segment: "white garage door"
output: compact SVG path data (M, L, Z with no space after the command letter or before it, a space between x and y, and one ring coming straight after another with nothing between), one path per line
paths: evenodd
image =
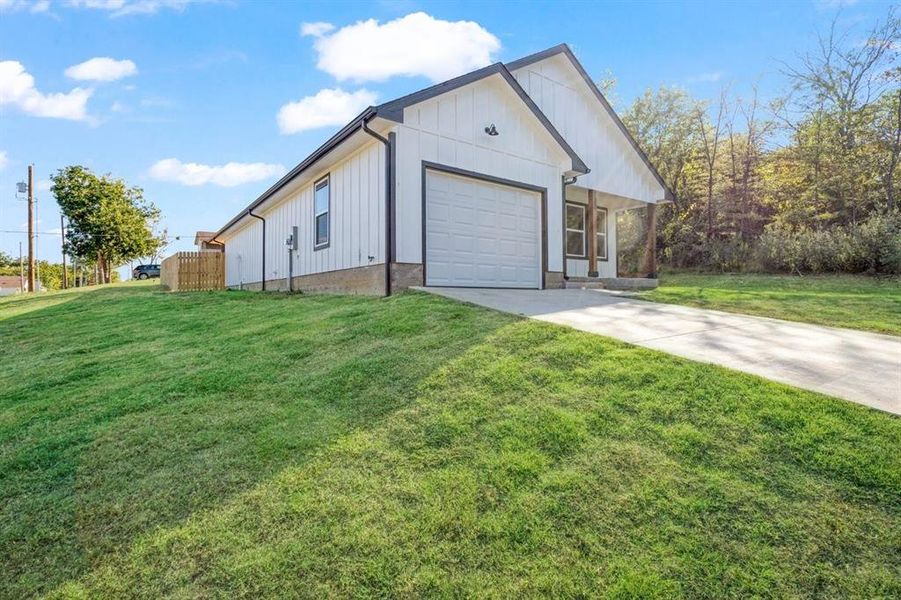
M541 280L541 197L539 193L499 184L489 183L468 177L447 174L429 170L426 175L426 285L435 286L533 288L539 288Z

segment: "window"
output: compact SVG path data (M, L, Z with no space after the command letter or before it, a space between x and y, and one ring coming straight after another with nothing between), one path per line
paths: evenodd
M586 256L586 244L585 227L586 223L584 206L575 204L566 204L566 252L567 256L583 258Z
M319 249L327 247L329 243L330 184L329 177L327 176L315 184L314 189L314 249Z
M597 244L597 259L605 261L608 260L607 237L607 208L597 207L596 210L596 219L595 228Z

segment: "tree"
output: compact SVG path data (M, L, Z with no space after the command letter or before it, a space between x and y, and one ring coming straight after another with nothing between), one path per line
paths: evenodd
M727 88L722 88L717 110L715 123L711 126L708 122L705 107L702 103L696 107L696 120L707 171L706 184L707 195L706 200L707 226L706 234L709 239L714 235L714 192L715 170L717 162L717 156L721 135L724 113L727 109Z
M697 234L704 231L703 214L696 201L700 193L699 178L704 168L696 121L698 112L704 106L684 90L674 87L662 87L655 91L648 90L633 102L632 106L623 114L623 121L656 167L674 196L673 204L664 204L658 214L658 246L664 249L664 259L679 266L687 266L696 262L703 251L703 236Z
M698 149L695 119L701 104L681 88L663 86L655 92L648 90L641 96L635 100L631 107L623 114L623 122L630 130L651 161L656 166L664 180L675 195L677 206L687 190L688 182L685 170L696 157Z
M729 180L727 186L726 198L733 221L732 225L742 240L750 241L761 233L766 210L760 200L762 192L762 182L761 171L766 154L765 147L773 128L773 122L761 117L757 89L754 85L750 99L736 98L735 107L726 124L727 138L729 149ZM739 114L741 123L736 125Z
M102 281L109 283L113 268L131 259L153 254L161 243L160 238L153 234L153 229L159 218L159 210L150 202L145 200L141 188L127 186L123 180L106 175L99 177L83 166L71 166L60 170L52 178L52 191L69 224L66 232L65 251L81 260L96 262Z
M791 80L791 91L776 106L776 113L792 133L798 156L811 172L812 186L810 198L818 218L828 223L854 223L883 200L894 205L893 173L897 162L888 161L888 177L879 146L873 142L878 110L886 95L894 96L901 71L895 66L901 44L901 22L892 6L885 19L876 23L861 43L851 38L851 31L837 31L838 16L834 19L827 35L819 35L817 50L800 55L798 65L784 65L783 71ZM890 158L892 145L889 141L887 151ZM889 111L889 124L894 115Z
M885 192L886 208L890 211L894 211L897 205L896 192L896 180L899 174L898 166L901 155L901 88L892 93L885 94L875 106L874 125L873 132L878 164L876 168L880 171Z

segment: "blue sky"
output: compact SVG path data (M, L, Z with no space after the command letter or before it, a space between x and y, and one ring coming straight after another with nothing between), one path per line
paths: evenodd
M140 186L163 213L162 227L183 239L173 242L169 250L190 249L195 230L218 228L367 104L384 101L494 60L508 61L562 42L568 42L591 75L600 79L608 68L618 79L617 97L621 108L646 89L665 84L683 86L700 98L715 98L724 83L741 95L756 81L765 99L785 88L778 64L813 46L817 30L825 30L838 10L843 24L863 28L885 15L888 3L850 1L637 3L422 2L411 0L371 2L318 2L147 0L0 0L0 249L17 256L19 241L24 243L25 203L15 198L15 182L25 179L26 164L35 163L40 224L39 258L59 261L59 212L46 184L50 174L67 165L80 164ZM362 39L379 52L360 58Z

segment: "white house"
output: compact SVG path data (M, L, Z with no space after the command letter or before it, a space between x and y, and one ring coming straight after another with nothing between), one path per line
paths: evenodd
M226 285L237 289L322 290L383 294L416 285L529 288L560 288L569 281L609 280L617 277L615 212L647 205L652 236L655 205L671 197L663 181L566 44L506 64L498 63L380 105L368 108L214 234L212 242L225 244ZM647 264L652 275L655 269L652 251Z
M18 294L23 292L23 285L27 285L24 280L24 278L18 275L13 276L0 276L0 297ZM37 278L35 281L35 291L39 292L44 291L41 281Z
M19 276L0 276L0 297L17 294L22 292L22 278Z

